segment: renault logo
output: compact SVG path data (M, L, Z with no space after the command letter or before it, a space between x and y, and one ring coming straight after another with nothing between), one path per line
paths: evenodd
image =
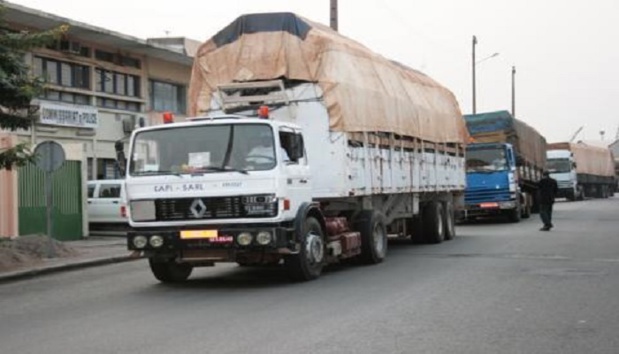
M190 207L190 210L193 216L198 219L203 218L207 210L207 208L203 201L200 199L195 199L192 203Z

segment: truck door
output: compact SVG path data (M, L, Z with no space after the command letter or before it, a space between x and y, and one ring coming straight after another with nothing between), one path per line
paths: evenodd
M288 128L282 127L279 132L280 153L278 158L285 173L286 179L287 197L290 201L290 210L296 213L296 211L303 202L308 202L312 200L311 194L312 182L310 176L310 169L305 150L303 136L300 131L293 130Z

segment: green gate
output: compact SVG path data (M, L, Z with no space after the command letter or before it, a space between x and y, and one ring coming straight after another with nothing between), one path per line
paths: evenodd
M77 240L83 238L81 161L65 161L62 167L53 174L53 194L54 198L52 216L54 220L54 226L53 235L56 240ZM19 235L40 234L46 234L47 230L46 221L46 203L44 181L46 174L32 163L19 169Z

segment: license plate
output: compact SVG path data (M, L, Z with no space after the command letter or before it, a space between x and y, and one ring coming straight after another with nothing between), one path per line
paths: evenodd
M481 203L480 206L482 208L497 208L499 207L498 203L494 202L490 202L486 203Z
M207 238L205 239L217 238L218 236L218 231L216 230L183 230L185 231L181 231L180 235L181 239L202 239Z

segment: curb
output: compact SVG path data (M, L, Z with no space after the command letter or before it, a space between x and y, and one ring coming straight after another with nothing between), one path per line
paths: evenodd
M137 257L130 254L128 255L118 256L98 258L74 262L70 263L53 265L49 266L24 270L11 272L4 274L0 274L0 284L20 280L32 278L37 276L50 274L87 268L104 265L138 260L142 257Z

